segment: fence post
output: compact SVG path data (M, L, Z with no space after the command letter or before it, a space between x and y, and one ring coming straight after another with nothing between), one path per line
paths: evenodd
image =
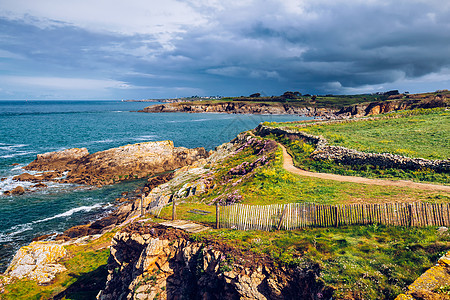
M411 227L412 225L412 205L410 204L408 204L409 219L408 220L408 227Z
M338 206L336 205L334 206L335 214L335 227L338 227L339 222L338 217Z
M143 216L144 214L143 204L144 200L144 194L141 195L140 208L140 216Z
M216 229L219 229L219 204L217 200L216 205Z
M287 203L284 207L284 209L280 218L279 223L277 227L277 230L280 230L283 219L286 213L287 208L288 204Z
M176 219L176 208L175 197L173 197L172 200L172 221Z

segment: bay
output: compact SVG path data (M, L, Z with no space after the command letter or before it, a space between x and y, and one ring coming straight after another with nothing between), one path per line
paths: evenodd
M17 249L31 241L34 237L46 234L60 233L72 226L89 222L105 214L112 209L111 203L124 191L132 190L142 185L143 181L131 181L101 188L83 187L66 184L51 184L45 189L33 189L31 183L15 182L11 177L23 173L22 167L33 161L38 153L85 147L92 153L123 145L149 141L172 140L177 147L204 147L209 150L234 138L238 133L255 127L262 121L291 121L311 118L288 115L187 114L183 113L164 113L156 114L135 112L154 103L110 101L0 101L0 179L0 256L0 272L4 270ZM6 196L2 193L20 185L33 191L21 196Z

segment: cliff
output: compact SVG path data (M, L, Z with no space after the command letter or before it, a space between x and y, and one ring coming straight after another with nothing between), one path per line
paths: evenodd
M291 268L277 267L268 259L253 253L249 255L241 252L228 245L215 242L203 241L197 241L184 232L173 228L167 228L158 224L133 224L115 235L112 242L111 253L108 263L108 276L105 289L100 292L98 299L260 299L327 299L331 297L332 289L325 287L322 281L318 280L320 269L318 265L313 263L306 263L301 267Z
M206 113L212 112L217 113L250 114L291 114L325 118L329 119L357 117L380 114L395 111L408 109L442 107L449 106L449 100L442 94L423 98L401 99L396 99L359 104L344 107L340 109L326 108L321 108L309 106L302 106L301 103L295 104L290 103L268 102L235 102L231 101L225 102L215 102L173 103L150 106L139 111L142 112L154 113L169 112Z
M35 171L45 171L52 170L54 174L62 174L62 172L68 172L66 177L58 180L64 183L73 183L95 185L100 185L111 184L123 180L134 178L141 178L179 168L190 164L199 159L207 157L208 155L204 148L189 149L182 147L174 147L173 141L160 141L158 142L151 142L128 145L110 149L92 154L88 154L87 149L68 149L63 151L46 153L38 155L36 160L30 163L25 169ZM23 176L23 179L30 180L29 176Z
M173 103L149 106L138 112L158 113L163 112L175 112L198 113L222 113L245 114L289 114L313 116L326 116L333 113L333 110L313 108L311 107L305 107L281 103L264 103L242 102L227 102L205 103Z

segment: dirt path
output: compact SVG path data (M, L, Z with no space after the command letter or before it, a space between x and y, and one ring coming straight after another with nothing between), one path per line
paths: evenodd
M418 183L410 181L402 180L395 181L389 180L375 179L371 179L362 177L350 176L346 176L328 173L319 173L307 171L299 169L293 165L293 161L291 156L287 153L286 149L283 145L279 144L281 146L283 153L283 165L284 169L291 173L303 176L332 180L343 182L350 182L368 184L374 185L391 186L414 188L418 189L436 191L443 191L450 192L450 186L439 185L422 183Z

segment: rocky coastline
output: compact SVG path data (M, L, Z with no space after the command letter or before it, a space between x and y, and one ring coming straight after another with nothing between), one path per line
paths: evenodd
M176 169L191 164L195 161L208 157L209 153L203 148L188 149L183 147L174 147L173 141L161 141L157 142L150 142L127 145L90 154L86 148L76 148L42 154L38 154L36 159L23 168L28 171L40 172L35 174L24 173L13 178L16 181L26 181L35 183L34 187L45 188L47 182L52 181L62 183L72 183L86 185L104 186L126 180L144 178ZM14 190L3 192L7 194L21 195L27 191L20 186Z
M309 106L303 106L300 104L273 102L244 102L240 101L214 102L195 102L171 103L149 106L139 111L149 113L175 112L194 113L218 113L241 114L289 114L328 119L346 119L350 118L381 114L395 111L419 108L425 108L444 107L449 105L448 99L444 96L435 96L434 98L418 99L396 99L359 104L343 107L339 109L329 108L321 108Z
M60 262L70 256L64 247L75 245L82 245L101 238L102 234L116 232L111 241L101 246L110 248L111 254L108 260L106 285L97 296L97 299L293 299L331 299L334 288L325 285L320 276L320 265L308 261L294 268L282 268L265 256L245 253L216 240L193 238L183 231L158 224L146 219L140 219L142 210L149 212L155 200L165 204L175 200L179 203L189 196L207 192L212 187L211 174L211 165L217 164L251 140L252 136L242 133L235 140L220 146L208 153L202 148L193 149L175 148L170 142L144 143L116 148L92 154L83 149L73 149L39 155L26 169L44 172L39 175L22 175L21 179L39 183L43 180L58 180L76 183L96 185L112 184L125 179L150 177L144 187L127 198L117 199L117 209L107 216L89 224L76 226L49 240L47 236L37 238L30 245L20 248L0 282L0 294L3 285L25 278L43 285L51 284L57 275L67 270ZM291 135L300 133L266 127L262 125L255 130L260 135L279 133ZM320 146L322 150L329 146L323 138L300 132L301 137ZM137 172L142 168L149 168L142 172ZM65 297L63 292L57 298Z

